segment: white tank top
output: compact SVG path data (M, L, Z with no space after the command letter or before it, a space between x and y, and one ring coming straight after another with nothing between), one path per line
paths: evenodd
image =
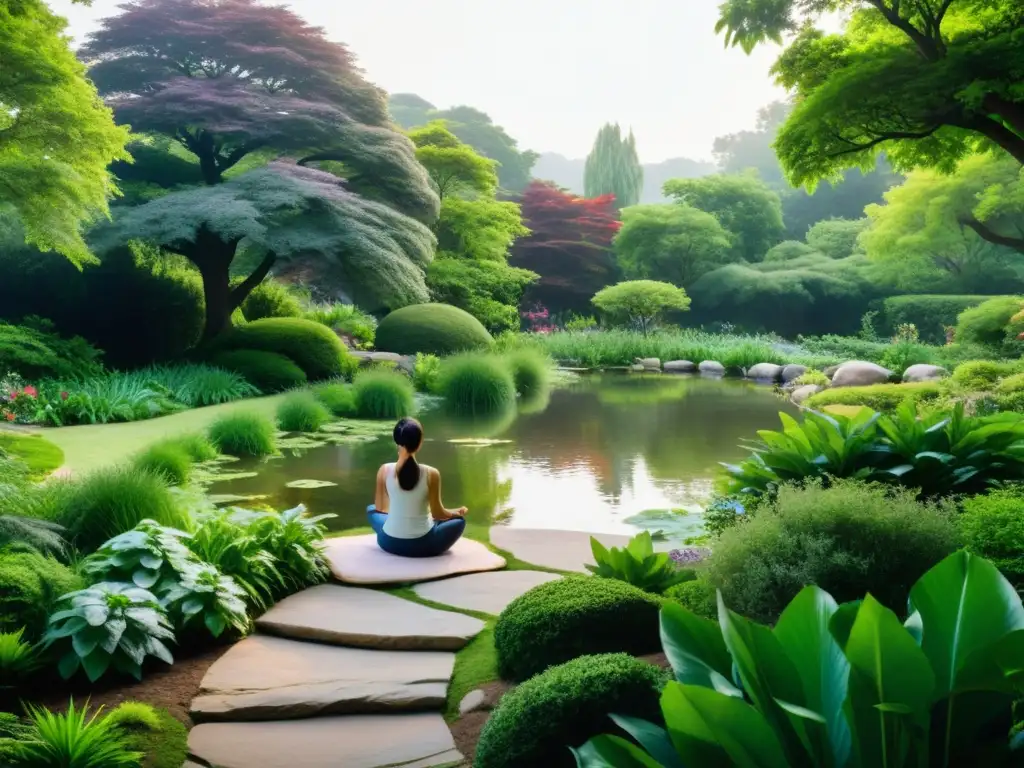
M418 538L428 533L432 526L428 508L428 488L427 475L430 469L427 465L419 464L419 478L412 490L405 490L399 485L396 469L396 463L388 463L385 470L385 483L389 498L389 506L383 530L388 536L399 539L409 539Z

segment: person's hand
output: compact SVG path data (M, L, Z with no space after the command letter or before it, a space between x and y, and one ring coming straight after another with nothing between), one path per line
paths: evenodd
M464 517L468 511L468 507L463 506L453 511L453 515L457 517Z

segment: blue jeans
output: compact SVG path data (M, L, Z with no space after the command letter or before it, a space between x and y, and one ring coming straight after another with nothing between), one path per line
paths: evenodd
M377 536L378 545L384 551L397 556L417 558L438 556L450 549L463 534L466 524L465 519L460 517L434 523L430 531L422 536L414 539L395 538L384 532L383 527L388 514L379 512L371 504L367 509L369 522Z

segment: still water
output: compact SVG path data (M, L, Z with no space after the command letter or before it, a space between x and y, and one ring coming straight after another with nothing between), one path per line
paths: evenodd
M537 402L528 402L503 417L466 421L434 408L420 415L427 439L418 457L441 471L446 506L468 506L472 523L629 534L645 528L665 531L673 541L700 532L700 508L711 492L719 461L734 461L746 455L739 440L754 437L755 430L779 427L778 412L796 412L794 407L765 387L745 382L694 377L606 373L586 375ZM394 460L395 448L388 435L367 442L316 447L295 455L256 464L235 464L230 468L257 471L257 476L213 484L212 494L258 494L280 509L304 503L312 513L335 513L332 528L344 529L366 525L364 509L373 499L375 473L382 463ZM300 479L332 482L337 485L317 488L288 488L285 484Z

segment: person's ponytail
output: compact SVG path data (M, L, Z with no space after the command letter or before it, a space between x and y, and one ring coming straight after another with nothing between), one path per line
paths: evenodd
M416 419L404 418L399 420L394 429L393 438L395 443L409 452L408 456L396 473L399 486L402 490L410 491L415 488L420 478L420 468L412 454L422 445L423 435L422 427Z
M399 485L403 490L410 491L414 489L419 481L420 471L419 466L414 457L410 455L397 471L397 477Z

